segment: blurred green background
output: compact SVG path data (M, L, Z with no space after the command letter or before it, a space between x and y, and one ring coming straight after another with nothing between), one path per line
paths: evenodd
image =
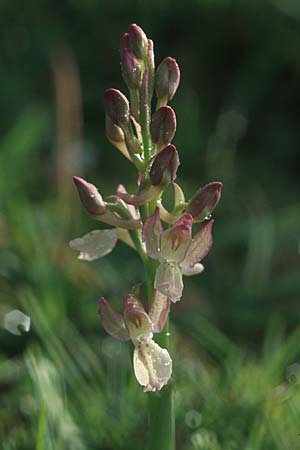
M13 309L20 309L31 317L32 325L29 333L15 336L0 328L0 441L2 450L138 450L144 448L147 398L132 375L130 346L113 341L100 327L97 312L97 299L103 294L117 306L133 284L143 279L143 271L137 256L121 244L107 257L91 264L78 261L68 246L69 241L99 226L83 213L71 180L72 174L81 175L97 185L104 195L110 195L119 182L134 187L135 175L133 168L105 139L102 94L107 87L125 88L120 72L118 48L119 38L132 22L138 23L155 43L157 65L164 56L174 56L179 63L182 75L180 89L171 104L177 113L178 129L174 141L182 159L177 178L189 197L200 186L209 181L224 181L223 197L215 213L214 247L205 262L206 270L202 276L185 279L184 298L172 310L173 357L175 366L177 445L178 450L294 450L300 446L300 336L299 203L300 131L299 124L300 86L300 5L298 0L241 1L215 0L182 1L176 0L66 0L14 1L2 0L0 6L0 206L0 318Z

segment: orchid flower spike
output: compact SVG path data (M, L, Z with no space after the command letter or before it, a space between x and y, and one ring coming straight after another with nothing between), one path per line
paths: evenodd
M170 307L170 299L158 291L154 291L149 313L147 314L141 302L136 296L129 294L124 298L124 311L123 315L117 313L103 297L99 301L99 312L101 322L104 328L112 337L123 341L131 339L135 347L133 358L133 363L135 375L140 385L144 386L144 392L149 392L159 390L168 383L172 373L172 360L167 350L160 347L153 339L153 333L157 333L161 332L167 319Z
M188 213L183 215L173 226L164 231L159 214L159 209L157 208L152 216L148 217L143 226L143 239L145 243L148 256L154 259L159 260L160 264L156 272L155 283L155 287L160 293L169 297L174 303L181 299L183 288L183 284L182 275L195 275L203 271L204 267L200 262L208 253L212 245L212 231L213 219L208 222L192 237L192 225L193 219L192 215Z

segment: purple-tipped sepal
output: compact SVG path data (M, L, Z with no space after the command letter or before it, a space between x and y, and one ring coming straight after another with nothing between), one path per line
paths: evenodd
M161 244L161 236L163 232L163 229L159 214L159 209L160 208L156 207L154 214L148 217L145 221L143 226L142 235L143 240L146 246L147 255L154 259L159 259L160 248Z
M202 264L198 266L198 272L196 271L192 273L191 269L193 269L197 264L204 259L209 252L211 248L213 243L212 232L212 228L214 221L210 220L199 230L193 238L183 261L181 265L183 273L188 272L187 274L190 275L197 273L201 273L203 270Z
M99 301L99 312L100 320L104 329L113 337L119 340L125 341L130 339L130 336L128 330L125 325L124 317L120 314L115 311L103 296Z

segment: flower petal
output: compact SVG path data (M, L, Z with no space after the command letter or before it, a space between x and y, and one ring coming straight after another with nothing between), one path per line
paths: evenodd
M137 343L136 348L135 347L133 362L135 374L138 382L143 386L145 392L160 390L165 385L166 385L170 378L172 373L172 360L167 350L162 348L151 339L150 340Z
M212 246L213 241L212 236L212 226L214 221L211 220L205 224L198 232L193 238L192 241L181 266L185 272L187 267L191 268L195 266L196 263L201 261L207 255L210 250Z
M15 309L5 314L4 319L4 328L11 333L15 335L21 335L23 331L28 332L30 328L30 323L31 321L29 316L20 311Z
M170 308L170 298L155 289L153 295L151 304L149 312L149 316L152 322L153 333L160 333L163 329L167 320Z
M183 275L188 276L196 275L202 273L204 269L204 267L201 263L197 263L192 267L181 264L181 267Z
M154 214L148 217L145 221L143 226L142 237L145 243L148 256L154 259L158 259L159 257L161 236L163 232L163 229L159 213L159 209L160 208L156 207Z
M140 300L135 296L130 294L125 297L124 302L124 315L125 323L130 335L130 337L133 341L140 340L151 339L153 335L152 330L152 325L151 321L149 317L145 311L143 306Z
M169 261L173 261L179 263L183 260L190 245L192 239L191 235L192 223L193 217L189 214L184 214L173 226L163 232L161 240L161 257L165 260Z
M129 333L125 325L124 319L122 315L116 312L106 300L103 296L99 301L99 311L100 319L104 329L113 337L119 340L129 340L130 338Z
M173 262L165 262L161 263L156 272L155 283L154 287L161 293L166 296L170 297L171 301L175 302L179 301L182 295L183 287L182 274L180 268L178 264Z
M90 261L103 257L111 252L114 248L118 240L117 231L113 229L109 229L105 230L94 230L80 238L72 240L69 244L72 249L80 252L78 258L83 260Z

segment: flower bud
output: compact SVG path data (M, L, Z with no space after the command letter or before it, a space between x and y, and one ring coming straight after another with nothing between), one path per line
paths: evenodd
M155 67L154 54L154 46L153 41L149 39L148 42L147 62L148 72L148 84L149 94L148 96L150 100L152 99L154 88Z
M158 67L155 77L155 89L158 99L162 100L165 104L172 99L175 94L179 84L180 78L180 71L176 60L170 57L167 57L162 61Z
M124 80L128 87L132 89L138 89L141 84L143 71L142 68L141 61L139 60L131 49L126 48L121 51L121 56L122 72Z
M147 55L148 44L148 40L146 35L143 30L139 26L135 24L131 24L128 31L129 37L130 48L131 48L138 58L145 59Z
M170 143L175 135L176 127L176 116L174 110L168 106L164 106L160 108L153 114L150 129L152 140L155 144L157 144L159 148L164 146Z
M116 147L127 159L131 161L131 158L126 145L125 141L125 137L123 132L121 128L114 124L108 116L106 114L105 119L105 126L106 136L110 143Z
M120 143L125 141L124 134L121 128L114 124L108 116L106 116L105 121L105 127L106 135L109 141L113 143Z
M98 191L96 187L92 184L79 177L75 176L73 178L74 184L75 184L79 194L81 202L83 206L90 215L95 216L103 215L106 210L105 204L100 193Z
M155 156L150 172L150 178L152 185L156 186L161 185L166 185L174 181L176 177L176 173L179 165L179 157L175 145L169 144Z
M187 208L187 212L191 214L196 221L202 221L209 218L216 207L220 199L223 184L220 182L212 182L207 184L198 190L190 200Z
M121 51L127 48L130 48L129 35L128 33L124 33L121 38L120 41L120 51L123 52Z
M104 108L107 115L115 125L121 126L128 123L130 116L130 112L129 103L125 95L118 90L112 88L105 90L104 97Z

